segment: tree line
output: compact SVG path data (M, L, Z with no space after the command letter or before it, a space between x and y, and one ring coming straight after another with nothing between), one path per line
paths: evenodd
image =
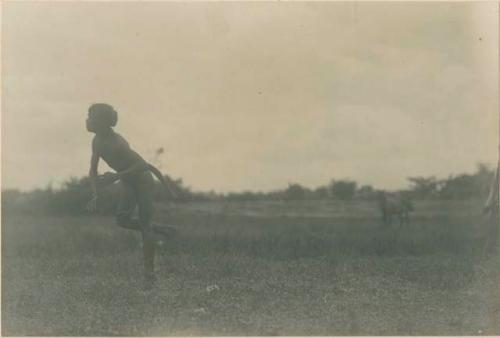
M169 182L176 194L178 202L229 201L260 201L325 200L375 200L382 190L369 185L360 185L356 181L348 179L333 179L327 184L314 188L310 188L297 183L289 183L287 187L267 192L251 191L220 193L213 191L195 191L185 185L182 179L173 179L165 174L165 179ZM56 189L50 185L42 189L37 189L27 192L11 189L2 191L2 207L3 211L18 209L23 212L32 213L42 212L53 214L82 214L86 213L85 207L91 195L89 177L79 178L74 177L69 179ZM446 178L426 177L408 177L408 185L406 189L400 190L413 199L457 199L484 198L487 194L493 175L493 170L484 164L478 164L475 172L468 174L450 175ZM100 190L99 204L100 212L105 214L113 212L119 200L121 186L117 183ZM155 189L155 199L159 202L172 200L172 196L157 182Z

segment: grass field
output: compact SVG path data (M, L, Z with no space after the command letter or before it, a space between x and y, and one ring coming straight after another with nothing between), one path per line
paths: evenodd
M2 231L2 336L45 335L154 336L177 335L487 335L500 334L500 262L498 258L482 259L479 255L483 230L479 202L427 202L418 202L410 226L398 231L382 228L375 208L371 203L305 202L200 203L158 207L157 218L180 229L178 237L162 244L157 261L159 284L156 290L146 292L141 289L141 255L139 235L116 227L112 217L61 217L33 216L3 212Z

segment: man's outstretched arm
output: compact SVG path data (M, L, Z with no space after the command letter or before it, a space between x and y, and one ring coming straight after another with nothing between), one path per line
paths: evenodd
M90 181L92 193L92 198L89 202L87 206L87 209L92 212L96 210L97 208L97 188L98 174L97 170L98 168L99 156L94 153L93 152L91 159L90 172L89 170Z

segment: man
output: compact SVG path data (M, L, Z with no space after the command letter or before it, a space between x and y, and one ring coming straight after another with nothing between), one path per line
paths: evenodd
M152 221L154 209L153 198L154 180L152 174L156 176L168 190L169 188L162 175L156 168L149 164L137 153L131 149L128 142L112 129L117 123L118 115L112 106L105 104L93 104L89 109L86 127L88 131L95 134L92 144L92 152L90 174L93 197L88 206L90 211L95 211L98 197L97 185L110 184L120 179L124 189L120 202L116 220L118 225L124 228L139 231L142 235L146 287L152 287L156 279L154 269L155 248L154 233L159 233L168 236L173 235L171 228L155 225ZM117 173L108 173L99 177L97 172L99 159L103 159ZM133 219L132 215L136 207L138 207L139 219Z

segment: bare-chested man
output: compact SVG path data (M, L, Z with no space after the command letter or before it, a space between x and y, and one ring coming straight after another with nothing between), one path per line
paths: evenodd
M137 153L131 149L127 141L112 129L116 124L118 119L117 112L108 104L99 103L91 106L88 111L88 117L86 121L86 127L89 132L95 133L92 143L92 151L90 173L93 196L87 207L91 211L95 211L98 197L98 186L110 184L118 180L122 182L125 191L121 197L116 219L119 226L128 229L140 231L142 235L146 286L152 286L155 279L154 268L155 248L154 231L169 236L173 228L156 226L152 224L153 208L153 197L154 181L151 172L168 188L161 174L156 168L149 164ZM98 177L98 164L100 157L117 173L108 173ZM138 205L139 219L133 219L132 214Z

